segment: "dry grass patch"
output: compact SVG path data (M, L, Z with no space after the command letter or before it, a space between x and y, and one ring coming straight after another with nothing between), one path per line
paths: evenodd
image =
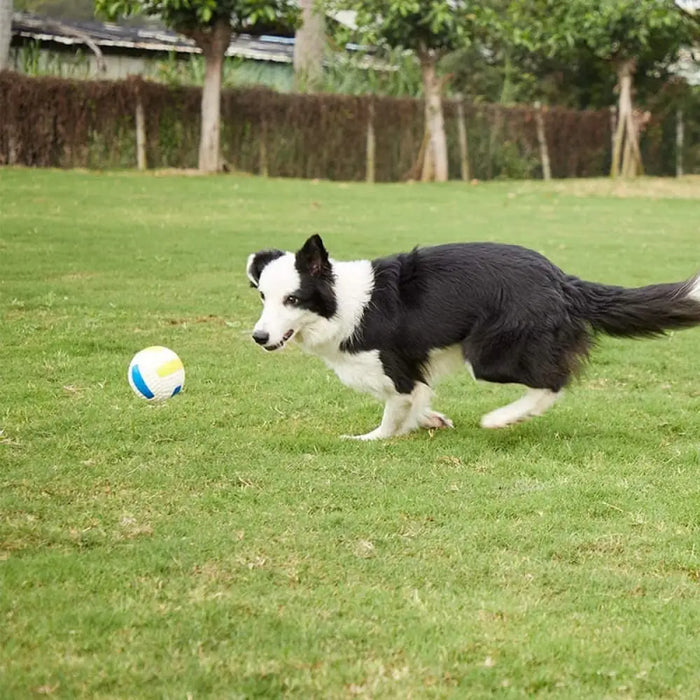
M671 199L700 199L700 175L689 175L679 178L642 177L634 179L612 179L608 178L590 179L555 180L547 183L528 181L517 185L518 190L530 192L536 189L550 189L560 194L571 195L579 197L602 196L625 198Z

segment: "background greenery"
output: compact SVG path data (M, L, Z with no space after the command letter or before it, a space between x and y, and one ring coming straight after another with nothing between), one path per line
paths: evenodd
M363 10L357 17L360 24L379 13L385 30L379 31L372 20L359 34L345 31L329 20L327 57L321 87L325 92L356 95L422 96L418 58L400 47L431 46L445 51L438 68L444 79L446 96L462 96L471 104L531 104L537 100L546 104L585 110L607 108L615 102L620 66L635 62L634 103L640 114L648 111L651 119L644 129L641 149L646 173L657 175L676 174L676 122L682 113L686 131L681 162L685 172L699 171L700 95L691 48L698 39L698 22L671 0L619 0L592 8L588 2L555 3L506 0L460 4L463 17L447 0L431 0L427 15L416 2L359 2L329 4ZM499 117L493 116L492 133L488 137L488 166L477 177L537 177L537 159L506 135L499 133ZM291 91L294 82L291 68L231 59L224 62L223 85L236 88L262 84L279 91ZM39 44L31 43L16 49L15 63L27 74L85 77L88 67L83 51L65 58L55 53L40 57ZM205 73L201 56L183 61L172 56L154 63L143 73L173 86L201 84ZM164 2L159 18L189 35L192 21L210 22L224 5L208 2L183 4ZM18 8L67 17L87 18L94 10L93 0L18 0ZM291 35L292 26L282 11L285 1L242 5L253 23L265 15L265 30ZM153 3L113 2L101 6L111 17L141 7L148 14L155 12ZM348 40L371 47L370 55L342 50ZM177 167L191 167L192 154L200 151L194 143L188 158L171 163L167 157L161 161ZM308 176L303 154L295 154L295 176ZM688 82L678 77L678 60L682 55ZM337 176L327 167L320 176L333 179ZM5 163L34 163L5 156ZM506 146L493 157L494 145L503 142ZM456 160L453 155L448 167L454 175ZM284 173L261 166L258 172ZM387 179L406 179L404 171ZM92 141L86 140L83 147L95 150ZM471 164L476 174L482 158ZM112 159L102 165L113 168L117 163ZM235 162L224 147L223 158ZM584 176L590 173L578 168L574 174ZM242 28L252 32L250 21Z
M475 34L464 47L447 55L442 61L442 70L450 75L447 87L447 94L461 93L468 99L507 104L528 103L538 99L545 103L582 109L593 109L610 105L614 100L615 73L606 59L595 55L581 45L581 36L573 42L565 59L550 55L543 45L536 50L505 32ZM415 57L408 52L394 51L381 54L380 65L393 66L395 70L367 70L367 58L359 54L339 51L343 37L333 35L339 28L331 21L328 26L330 46L324 72L324 91L359 94L368 92L385 95L419 97L422 93L420 71ZM291 90L293 86L292 66L261 66L252 61L242 62L227 58L223 85L230 87L260 83L281 90ZM646 107L653 107L672 74L655 53L639 55L634 98ZM95 0L14 0L14 9L71 20L95 20ZM159 78L181 84L202 84L203 70L201 56L185 60L166 60L160 64ZM64 58L44 67L42 74L79 76L80 60L73 65ZM491 0L485 5L502 20L508 15L510 0ZM142 15L126 19L121 17L120 23L154 25L154 20ZM622 12L645 12L647 8L623 7ZM28 73L32 61L22 60L21 64ZM533 7L533 22L537 15Z
M457 428L371 444L340 441L339 434L367 431L379 421L380 405L341 386L319 361L291 348L273 356L261 352L248 338L260 306L243 273L247 253L270 245L294 250L311 232L320 232L335 258L371 257L422 244L461 240L500 240L536 248L573 275L627 285L682 279L698 270L697 179L610 184L606 181L376 186L238 177L195 177L0 169L0 697L21 699L36 692L61 697L525 697L694 697L700 682L699 422L700 331L693 330L652 341L602 340L586 375L547 416L502 433L478 429L478 416L516 397L518 388L474 383L466 373L443 382L434 406L454 418ZM125 376L134 352L156 342L177 350L188 369L185 393L157 407L133 397Z

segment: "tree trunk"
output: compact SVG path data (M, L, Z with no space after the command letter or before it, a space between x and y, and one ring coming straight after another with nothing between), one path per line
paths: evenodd
M0 71L9 69L9 54L11 39L11 29L13 10L13 4L12 0L0 0Z
M206 173L218 172L221 168L220 147L220 102L223 65L225 54L230 42L231 34L231 27L228 19L220 18L207 29L188 32L182 31L193 38L202 50L205 62L205 73L201 103L201 130L198 165L200 171Z
M299 0L302 13L302 25L296 30L293 60L295 89L300 92L312 92L321 88L322 81L323 59L325 40L325 18L321 7L320 0Z
M643 172L638 140L638 133L634 120L632 100L632 86L636 63L634 59L629 59L620 62L617 67L619 94L619 101L617 113L617 124L613 144L613 154L611 168L611 176L633 177Z
M422 177L423 181L434 180L440 182L448 181L448 164L447 149L441 92L442 92L442 81L437 77L436 70L437 56L431 51L422 51L419 55L422 73L425 104L425 117L426 127L429 137L424 159Z

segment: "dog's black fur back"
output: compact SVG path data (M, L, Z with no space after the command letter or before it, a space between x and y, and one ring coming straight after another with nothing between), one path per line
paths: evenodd
M399 392L410 392L417 381L426 381L425 372L431 350L459 344L476 377L492 382L525 384L530 387L558 391L570 381L586 358L597 331L624 336L654 335L669 329L700 325L700 304L687 296L694 282L659 285L628 289L585 282L566 274L540 254L517 246L487 243L465 243L430 247L372 261L376 284L357 331L341 348L350 352L379 349L383 366Z

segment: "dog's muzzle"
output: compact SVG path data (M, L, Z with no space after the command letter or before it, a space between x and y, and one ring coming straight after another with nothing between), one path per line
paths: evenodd
M294 334L294 330L290 330L285 333L280 342L273 345L268 345L270 337L268 332L260 331L255 331L252 335L254 341L268 351L273 351L281 348Z

